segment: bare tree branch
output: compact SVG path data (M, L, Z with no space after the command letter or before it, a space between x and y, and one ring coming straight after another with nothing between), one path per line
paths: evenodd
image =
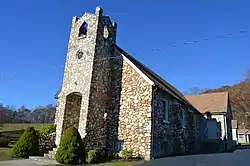
M210 89L208 88L203 88L195 87L191 87L191 89L190 87L188 91L184 91L184 93L183 91L184 95L197 95L202 93Z
M249 80L250 78L250 69L248 69L245 74L246 81L247 80Z

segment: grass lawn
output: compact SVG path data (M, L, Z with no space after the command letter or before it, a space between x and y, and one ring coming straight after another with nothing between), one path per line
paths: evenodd
M22 123L24 124L1 124L0 127L0 132L7 131L13 131L18 130L25 129L29 127L33 127L37 130L39 130L43 127L49 125L47 124L32 124L26 123L28 124Z
M17 159L19 158L14 157L14 155L12 153L12 148L0 148L0 161L12 160Z

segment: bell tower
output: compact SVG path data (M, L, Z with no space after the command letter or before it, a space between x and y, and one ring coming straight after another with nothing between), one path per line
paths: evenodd
M106 112L108 109L110 99L111 81L111 60L113 56L113 52L115 47L116 37L116 30L117 26L116 22L112 22L108 16L104 16L102 8L97 7L95 13L84 13L84 15L80 17L73 17L69 41L66 61L61 91L58 96L58 101L56 115L56 122L57 126L56 137L56 145L59 145L61 137L67 128L73 126L77 127L80 134L86 141L88 146L95 147L105 147L106 130L105 119Z

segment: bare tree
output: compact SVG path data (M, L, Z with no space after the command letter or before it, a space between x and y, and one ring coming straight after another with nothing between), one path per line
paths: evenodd
M250 69L248 69L245 74L246 81L247 80L249 80L250 78Z
M192 95L196 95L200 93L201 89L198 87L192 87L190 88L190 92Z
M197 95L202 93L210 89L208 88L203 88L195 87L191 87L191 89L190 87L188 91L184 91L183 94L186 95Z
M248 69L245 73L245 79L244 83L246 87L246 91L245 89L244 93L245 94L249 95L250 93L250 69Z

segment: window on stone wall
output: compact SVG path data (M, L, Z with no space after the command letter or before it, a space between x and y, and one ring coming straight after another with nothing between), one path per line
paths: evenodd
M163 116L164 122L169 123L169 102L167 100L163 100Z
M186 120L185 111L183 108L180 112L180 117L182 124L183 128L186 128Z
M78 37L85 37L87 34L88 28L88 24L84 22L81 26L79 30Z
M196 114L194 113L193 118L193 122L194 128L196 131Z
M109 36L109 33L108 28L105 24L104 29L103 36L106 40Z

